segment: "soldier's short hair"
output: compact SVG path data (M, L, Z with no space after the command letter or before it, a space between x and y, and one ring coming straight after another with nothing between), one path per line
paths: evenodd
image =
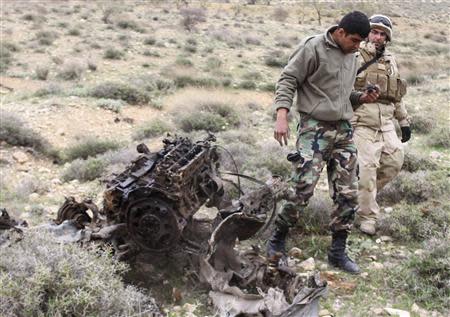
M368 17L363 13L359 11L354 11L347 14L343 17L339 23L338 27L343 29L349 34L359 34L363 38L367 37L370 31L370 23Z

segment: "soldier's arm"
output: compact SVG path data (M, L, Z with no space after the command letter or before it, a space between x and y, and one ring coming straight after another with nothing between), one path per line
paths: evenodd
M274 106L276 111L281 108L285 108L289 111L292 105L295 93L305 80L307 76L313 72L315 68L315 53L307 42L299 45L289 59L288 63L284 68L276 85L275 102Z
M406 108L403 102L404 101L401 101L394 104L395 107L394 112L394 117L398 120L399 124L402 127L411 125L410 124L410 119L407 112Z

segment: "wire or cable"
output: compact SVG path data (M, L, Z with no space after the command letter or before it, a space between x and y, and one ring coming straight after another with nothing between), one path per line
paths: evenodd
M236 172L235 173L237 177L238 187L239 199L241 197L241 193L243 193L242 189L241 188L240 176L238 168L233 156L225 147L221 146L216 144L211 147L219 148L226 152L229 156L230 157L233 164Z

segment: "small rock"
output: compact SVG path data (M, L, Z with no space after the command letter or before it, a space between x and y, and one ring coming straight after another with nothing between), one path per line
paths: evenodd
M314 258L311 257L306 260L300 263L299 265L302 269L306 271L310 271L314 270L315 266L315 263Z
M393 208L391 207L385 207L384 210L386 213L391 213L393 210Z
M323 309L319 311L319 316L322 317L328 316L332 316L332 315L327 309Z
M370 268L373 269L377 270L385 268L383 267L385 266L381 263L377 262L373 262L370 264Z
M372 308L371 311L376 315L380 315L384 314L384 310L381 308Z
M30 194L28 198L29 198L30 201L36 201L39 199L40 195L37 193L33 193L31 194Z
M373 261L376 261L377 260L377 256L375 255L370 255L367 257Z
M393 241L392 237L388 236L382 236L380 237L381 241L385 242L389 242Z
M378 238L374 241L378 244L380 244L382 242L380 238Z
M418 249L414 251L414 254L420 256L424 254L426 252L422 249Z
M51 183L55 185L61 185L62 183L60 179L56 178L55 178L51 180Z
M432 151L429 155L431 159L440 159L442 156L442 154L436 151Z
M12 155L15 160L19 163L22 164L28 161L29 159L26 153L25 153L21 151L15 151Z
M360 275L360 277L364 278L364 279L368 277L369 275L369 273L367 272L362 272Z
M410 313L407 311L391 308L385 307L384 310L391 316L406 317L410 317Z
M183 298L181 290L175 287L172 290L172 299L174 303L178 303L181 302L182 298Z
M65 133L64 129L58 129L56 133L58 134L56 135L64 136L65 134Z
M288 255L295 258L300 258L302 254L302 250L298 248L294 247L293 248L289 250Z

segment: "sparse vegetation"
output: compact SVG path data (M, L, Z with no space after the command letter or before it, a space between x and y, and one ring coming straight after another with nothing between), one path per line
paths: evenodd
M49 72L49 68L44 66L38 66L35 71L36 77L37 79L42 80L47 80L47 79Z
M278 7L274 9L272 16L276 21L283 22L289 17L289 11L286 9L282 7Z
M416 150L413 150L409 148L405 152L404 162L403 164L402 169L409 172L416 172L420 170L434 170L438 169L438 164L432 160L429 156Z
M192 8L184 8L180 10L180 13L182 17L181 24L186 30L190 31L194 30L195 27L198 23L207 21L206 20L206 13L204 9L191 7Z
M81 64L74 62L62 66L64 67L57 73L57 77L61 79L69 81L70 80L79 80L81 77L85 69Z
M104 109L112 111L116 113L120 113L122 109L125 104L122 100L110 99L99 99L97 102L97 106Z
M57 38L57 34L55 32L49 31L39 31L36 35L37 41L38 39L39 44L48 46L52 45L56 38Z
M153 137L160 136L164 135L165 133L170 131L171 129L170 125L165 121L159 119L155 119L153 120L148 122L144 124L134 133L133 138L135 140L140 140Z
M264 58L265 65L272 67L283 67L287 64L288 60L288 56L282 51L278 50L277 51L273 51L267 54Z
M96 138L87 138L72 146L65 150L65 157L67 161L72 161L79 158L86 159L89 157L93 157L99 154L104 153L110 150L114 150L119 148L119 144L114 141L104 140L100 140Z
M125 54L124 53L124 52L120 50L115 48L110 47L106 49L103 56L106 59L119 60L123 58Z
M91 157L85 160L83 159L77 159L71 162L69 166L63 171L62 178L64 181L79 180L83 182L87 181L91 181L96 179L100 177L104 172L106 168L106 164L102 160L98 158Z
M46 140L35 131L28 127L26 125L20 118L12 114L6 112L2 112L1 114L0 137L0 141L3 141L11 145L20 146L31 147L37 151L50 156L55 154L54 151L50 145L47 140Z
M90 96L98 98L111 99L116 99L125 101L130 104L143 104L148 103L150 99L146 92L130 86L126 84L117 82L105 82L107 83L100 84L93 88L89 93Z
M107 250L100 252L94 248L83 248L76 244L59 244L52 235L42 230L28 230L22 238L17 234L11 234L12 246L5 244L0 245L0 284L5 287L0 287L0 310L4 316L58 316L68 315L77 316L94 316L133 315L156 309L153 300L136 288L124 284L120 275L126 272L128 268L124 262L118 262L113 259Z
M430 146L446 148L450 148L450 129L447 125L442 127L438 127L432 130L431 134L429 136L428 143Z

